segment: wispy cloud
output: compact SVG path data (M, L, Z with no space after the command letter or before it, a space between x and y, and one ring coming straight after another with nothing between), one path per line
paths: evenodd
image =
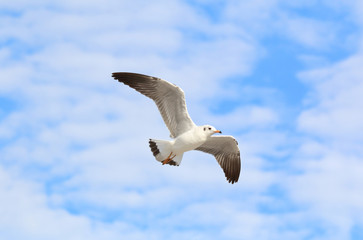
M331 50L339 41L361 42L361 33L344 27L352 22L360 29L362 23L357 13L358 3L319 3L320 9L333 9L332 15L346 14L341 22L303 12L318 3L284 4L280 1L238 1L210 5L204 1L191 2L175 1L107 1L64 1L48 3L41 1L8 1L0 4L0 69L0 187L1 237L8 239L120 239L212 239L358 239L355 232L362 227L361 174L363 154L360 149L362 128L361 99L362 85L360 69L362 58L358 43L354 49L344 47ZM193 119L200 124L210 123L238 139L242 156L242 173L238 185L226 184L222 171L212 156L197 152L186 153L181 167L161 166L154 160L147 143L149 137L168 138L169 134L153 102L129 88L113 80L110 75L115 71L131 71L149 74L169 80L185 90L189 110ZM271 40L284 42L297 60L309 55L324 60L324 64L307 64L296 67L295 79L272 79L282 85L288 81L302 81L309 89L297 107L274 85L263 86L254 77L260 69L258 62L268 54ZM282 61L280 72L290 64ZM336 56L349 56L337 60Z

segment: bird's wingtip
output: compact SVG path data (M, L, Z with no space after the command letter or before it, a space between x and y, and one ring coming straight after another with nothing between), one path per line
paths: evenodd
M116 79L117 72L113 72L112 75L113 78Z

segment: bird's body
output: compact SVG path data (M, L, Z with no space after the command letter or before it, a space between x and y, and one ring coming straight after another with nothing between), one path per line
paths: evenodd
M189 151L194 150L204 144L212 133L207 133L202 129L212 126L196 126L184 133L169 141L163 140L158 140L150 139L149 143L155 142L159 153L154 155L158 161L163 162L171 153L173 154L169 157L173 157L171 164L174 165L179 165L182 159L183 153Z
M173 152L176 154L181 154L187 151L195 150L195 149L203 144L207 139L208 135L203 133L202 127L198 126L199 127L195 127L188 131L182 134L173 140Z
M213 134L222 132L209 125L197 126L191 119L187 111L184 97L184 93L179 87L164 80L157 78L135 73L118 72L111 75L117 80L133 88L148 97L154 100L170 132L173 139L169 141L165 140L149 139L149 145L155 158L164 164L175 165L180 165L184 152L195 150L199 150L208 153L213 154L224 171L228 181L233 183L238 181L240 170L240 155L236 140L231 136L212 136Z

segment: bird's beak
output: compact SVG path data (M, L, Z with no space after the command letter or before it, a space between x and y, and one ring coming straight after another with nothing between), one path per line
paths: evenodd
M214 131L214 133L223 133L219 130L215 130L217 131Z

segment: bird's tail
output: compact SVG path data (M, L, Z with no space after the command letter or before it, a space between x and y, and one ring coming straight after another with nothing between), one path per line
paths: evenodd
M149 139L149 145L152 152L157 161L161 162L168 158L172 152L172 142L164 140ZM179 165L182 159L183 154L181 154L174 157L173 160L169 161L168 164L173 165ZM173 157L173 156L174 155L170 156Z

